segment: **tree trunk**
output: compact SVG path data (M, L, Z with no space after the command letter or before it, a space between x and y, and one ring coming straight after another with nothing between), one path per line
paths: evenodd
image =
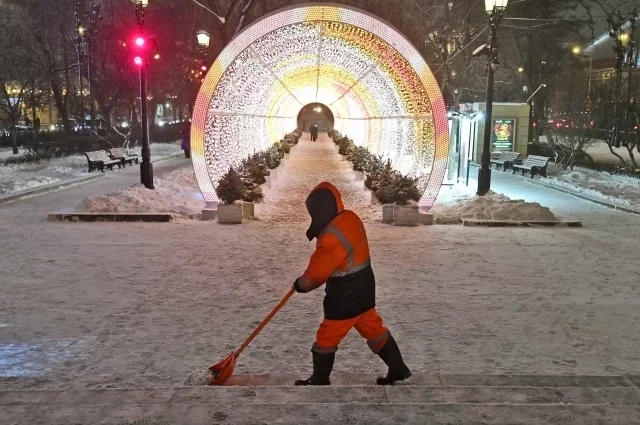
M33 134L33 140L34 146L37 141L38 133L39 128L36 125L36 106L35 89L36 91L35 84L35 80L32 80L31 106L32 112Z
M635 159L635 157L633 151L635 144L629 143L626 146L631 162L634 168L638 169L638 165Z
M622 164L626 166L626 162L624 160L620 155L613 151L612 145L609 141L607 144L611 154L615 156L619 159Z
M11 129L12 136L12 140L13 154L16 155L19 153L18 147L17 132L15 125L13 125Z

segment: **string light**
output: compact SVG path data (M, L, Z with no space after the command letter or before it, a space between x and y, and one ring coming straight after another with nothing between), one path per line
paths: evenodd
M217 203L215 188L220 177L232 166L236 166L249 154L266 148L296 127L298 113L307 104L319 102L329 108L335 117L334 127L373 153L391 160L394 169L418 178L425 193L420 201L421 207L430 208L442 183L447 164L449 143L446 110L437 82L421 56L405 37L374 16L349 6L292 6L262 19L245 29L221 53L205 78L194 108L192 132L192 158L196 175L206 202Z

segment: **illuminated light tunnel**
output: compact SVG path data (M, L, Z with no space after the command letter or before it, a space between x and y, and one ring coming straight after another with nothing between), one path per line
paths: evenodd
M402 173L419 178L420 189L425 192L419 202L421 209L428 210L434 202L444 178L447 165L449 142L446 108L436 80L421 55L404 36L386 22L362 10L335 4L315 3L280 9L248 26L226 46L208 72L197 98L192 119L191 147L194 170L201 192L208 205L215 205L218 201L215 191L219 178L232 166L236 166L248 155L267 148L297 127L298 114L305 105L318 102L329 108L334 117L334 128L353 139L357 146L365 146L370 152L391 160L393 167Z

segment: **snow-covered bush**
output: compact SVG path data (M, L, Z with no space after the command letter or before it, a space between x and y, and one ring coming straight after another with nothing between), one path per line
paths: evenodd
M230 167L229 171L224 175L222 177L219 181L218 187L216 189L216 193L219 199L221 199L226 204L232 204L237 201L241 200L245 197L246 191L245 186L239 175L233 167Z

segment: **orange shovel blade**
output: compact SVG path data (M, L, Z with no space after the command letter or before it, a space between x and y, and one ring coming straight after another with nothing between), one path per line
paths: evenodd
M208 384L211 386L221 386L230 378L233 373L235 366L236 356L234 351L222 361L210 367L209 370L213 373L214 377L212 381Z

